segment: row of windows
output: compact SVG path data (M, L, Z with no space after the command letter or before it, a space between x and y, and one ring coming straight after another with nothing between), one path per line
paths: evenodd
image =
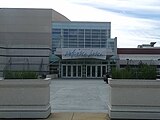
M56 40L63 41L68 41L72 40L79 41L87 41L85 40L94 41L107 41L107 39L103 38L95 38L97 37L93 38L88 38L90 37L82 38L84 37L77 38L73 37L69 38L64 37L62 40L62 38L58 38L52 37L53 42L54 41Z
M100 45L102 46L98 45L89 45L85 44L87 45L64 45L63 48L105 48L105 45ZM54 46L52 50L53 54L54 52L55 51L57 50L55 49L60 47L61 46ZM114 48L111 49L114 50Z
M56 39L53 40L55 41L68 42L74 42L72 41L80 42L84 42L89 41L90 42L94 41L101 42L107 42L106 39L88 39L90 38L84 39L77 39L71 38L73 39L66 39L66 38L62 40Z
M52 43L53 53L58 47L69 48L108 48L108 45L113 51L114 49L114 41L108 43L108 40L106 39L110 38L110 30L104 29L52 29Z
M82 29L63 29L61 32L61 29L52 29L52 34L56 34L61 36L66 35L71 35L75 36L82 35L96 35L105 36L109 36L110 38L110 30L102 30L90 29L92 30L88 29L83 30L85 29L80 30Z
M78 43L78 44L75 42L71 43L68 43L62 44L62 48L95 48L93 47L97 48L111 48L114 52L114 46L110 46L106 47L106 45L105 44L95 43L88 43L90 42L82 43ZM59 44L54 44L53 42L52 47L55 48L60 48L61 46L60 42Z
M99 38L108 38L111 36L104 34L106 35L96 34L82 34L72 35L66 34L60 35L62 34L57 34L54 33L53 32L52 37L57 38L64 38L64 37L68 38L73 37L78 38L82 37L83 38L89 37L90 38L96 38L94 37Z
M63 32L80 32L78 33L83 32L96 32L94 33L102 32L106 33L107 30L105 29L62 29ZM61 29L54 29L53 27L52 32L61 32Z

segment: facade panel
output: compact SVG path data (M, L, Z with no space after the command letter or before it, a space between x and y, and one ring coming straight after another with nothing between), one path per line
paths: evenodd
M43 71L44 74L48 73L49 69L48 67L49 63L49 56L51 52L51 32L52 14L52 10L50 9L25 9L4 8L0 9L0 46L4 46L0 48L1 51L6 51L2 53L0 53L1 61L0 60L1 65L0 72L2 77L2 72L5 70L29 70L39 72ZM31 61L35 61L36 59L36 63ZM3 60L6 59L5 61Z

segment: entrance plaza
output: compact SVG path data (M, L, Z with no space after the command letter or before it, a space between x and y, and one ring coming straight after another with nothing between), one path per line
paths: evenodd
M108 107L107 105L109 101L109 92L106 92L109 90L108 85L102 80L104 79L53 79L55 80L51 80L51 84L50 88L51 94L50 98L52 113L47 120L109 120L109 118L107 114L108 112Z
M109 94L107 91L109 90L108 85L102 80L104 79L56 79L51 81L51 96L50 100L51 104L52 114L48 119L49 120L53 120L51 119L58 120L105 120L109 119L107 113L108 113L108 109L107 105L109 101Z
M50 101L51 103L52 113L55 112L98 112L107 113L108 111L107 105L109 101L109 94L107 91L109 90L108 86L109 87L103 80L104 79L56 79L51 81L50 91L51 91Z

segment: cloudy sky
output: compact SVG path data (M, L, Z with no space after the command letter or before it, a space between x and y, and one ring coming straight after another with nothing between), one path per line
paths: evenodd
M5 8L10 8L8 7L15 8L51 8L59 12L68 18L72 21L96 21L111 22L112 28L112 37L118 37L118 47L128 47L136 48L138 44L146 44L152 42L157 42L155 46L160 46L160 0L0 0L0 7Z

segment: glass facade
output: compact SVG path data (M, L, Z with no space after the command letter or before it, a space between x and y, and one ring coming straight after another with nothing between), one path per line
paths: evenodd
M57 25L61 23L56 23L51 24L53 25L52 30L52 52L56 51L56 48L112 48L110 49L114 50L114 41L109 41L110 37L111 37L111 33L110 24L109 22L103 23L94 23L97 24L93 29L92 25L93 27L93 24L87 23L90 24L86 27L80 27L86 25L82 22L83 23L78 23L73 26L70 26L68 25L68 28L66 28L66 24L70 24L72 24L67 22L63 23L63 21L61 26L59 26ZM102 26L98 26L98 24L103 24L103 28Z
M52 35L53 45L54 51L57 47L68 48L99 48L106 48L107 44L107 39L110 38L110 30L101 29L103 30L97 29L53 29Z
M54 54L58 55L61 59L57 65L59 66L57 69L60 77L67 78L71 77L78 78L99 78L103 77L104 74L109 71L110 67L111 61L109 61L109 57L116 55L117 47L117 43L116 39L111 39L111 23L109 22L53 22L52 25L52 54ZM112 51L112 55L110 55L106 54L105 60L97 57L86 58L86 53L88 53L83 49L89 49L92 53L100 55L102 54L97 53L103 50L101 49L105 49L111 51ZM73 51L69 53L75 55L81 55L79 54L85 55L84 57L80 56L81 57L80 59L76 58L70 58L64 59L63 54L64 48L69 48L66 50L68 50L72 49ZM82 50L81 52L77 51L80 53L75 54L75 50ZM98 52L95 51L98 50Z

